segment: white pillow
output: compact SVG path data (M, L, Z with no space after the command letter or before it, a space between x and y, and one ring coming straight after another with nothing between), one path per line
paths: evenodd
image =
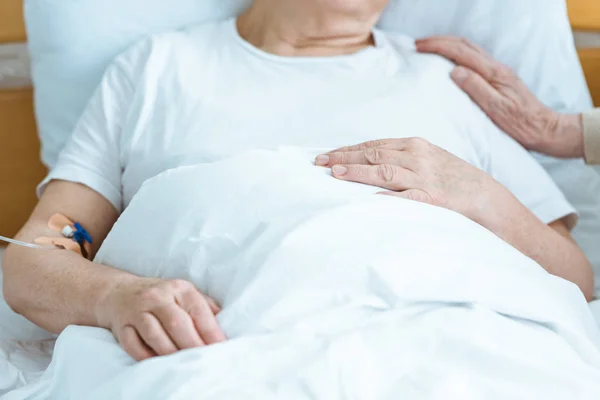
M32 70L35 92L36 112L42 148L42 160L49 168L54 165L62 148L72 131L94 90L99 83L107 66L116 56L138 40L149 34L172 30L185 26L211 20L228 18L242 11L252 0L33 0L25 0L25 15L30 51L32 58Z
M43 147L43 161L50 166L55 164L58 154L71 132L92 92L99 82L106 67L114 57L143 36L209 20L231 17L244 10L251 0L25 0L25 9L36 94L37 115ZM490 49L498 58L515 68L535 92L547 103L558 109L577 110L591 108L591 102L576 54L563 0L489 0L484 2L477 0L393 0L381 22L382 28L400 30L414 37L421 37L433 34L452 34L466 36Z
M43 148L43 161L50 166L54 165L60 150L67 139L106 67L115 56L144 35L176 28L212 19L221 19L235 15L245 8L252 0L25 0L25 9L33 66L33 77L36 90L36 109ZM463 35L481 44L498 58L515 69L542 100L557 110L578 112L592 107L591 101L574 46L564 0L393 0L380 24L383 28L398 30L416 37L438 34ZM582 216L575 235L600 274L600 205L600 177L580 161L558 161L539 156L541 161Z

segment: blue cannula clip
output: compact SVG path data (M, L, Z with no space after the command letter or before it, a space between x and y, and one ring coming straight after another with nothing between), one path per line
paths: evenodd
M85 243L86 242L91 244L92 242L92 238L88 232L84 229L80 223L75 223L74 226L76 230L74 233L73 240L81 245Z

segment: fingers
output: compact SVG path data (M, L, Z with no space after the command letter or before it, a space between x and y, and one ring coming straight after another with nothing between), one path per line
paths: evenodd
M331 151L324 155L318 157L316 161L316 165L326 165L325 162L331 165L332 163L327 159L321 159L321 157L328 156L334 153L345 153L365 151L371 149L402 151L420 150L429 142L419 137L409 137L407 138L399 138L378 140L370 141L355 145L339 148Z
M201 293L196 290L189 290L178 296L177 301L181 307L191 318L195 326L197 331L205 344L209 345L225 341L226 337L220 327L213 311L209 303Z
M470 42L464 39L453 37L434 37L417 41L416 43L418 52L437 54L446 58L461 66L463 66L475 72L488 81L492 81L500 75L503 70L508 68L502 64L495 60L483 50Z
M156 356L157 354L144 343L134 328L128 325L122 328L122 329L117 335L117 339L125 351L135 360L139 362Z
M157 356L166 356L182 350L195 348L224 341L226 337L219 326L215 315L220 312L219 306L211 299L205 296L190 282L183 280L165 280L139 278L115 293L111 307L112 325L115 335L128 354L138 361Z
M369 148L387 148L392 149L401 150L402 144L405 139L384 139L380 140L376 140L367 142L351 146L344 147L337 149L331 151L330 153L335 153L357 151L365 150Z
M205 295L204 296L204 297L208 304L210 308L214 315L218 315L221 311L221 309L213 299Z
M165 329L154 314L147 313L143 313L140 317L135 326L141 338L149 348L151 348L158 356L164 356L172 354L178 351L178 347L174 343Z
M413 188L419 186L418 178L413 172L401 167L385 164L373 166L361 165L337 165L332 168L332 173L335 178L342 180L360 183L383 188L395 191L401 191Z
M174 343L178 350L190 349L200 347L205 344L197 330L192 319L182 308L175 304L154 310L153 313L158 319L169 336ZM152 347L161 355L163 355L153 345Z
M409 169L414 165L414 157L411 153L394 150L381 149L377 148L367 148L366 150L343 152L335 152L320 156L315 160L316 165L326 167L331 167L335 165L344 165L348 164L361 165L378 165L383 164L394 165Z
M426 50L431 49L439 47L443 44L447 44L452 43L457 46L468 48L476 52L489 59L493 59L493 57L484 49L473 42L463 37L453 36L432 36L420 39L417 39L415 42L417 50L421 51L422 48L424 53L431 52Z
M462 67L457 67L452 73L452 77L456 84L471 97L472 100L481 107L486 114L491 115L504 101L504 97L489 83L481 76L468 68Z

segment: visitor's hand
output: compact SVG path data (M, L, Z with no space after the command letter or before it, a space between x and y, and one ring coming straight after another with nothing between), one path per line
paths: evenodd
M561 115L542 104L512 70L496 60L479 47L464 39L452 37L432 37L416 41L418 51L424 53L435 53L455 62L458 66L452 73L452 77L458 86L470 96L499 128L511 136L527 149L557 157L570 158L581 158L584 154L584 143L581 115Z
M339 149L316 158L316 165L332 168L332 175L338 179L371 185L391 190L381 193L437 206L455 211L483 225L483 219L493 218L497 209L504 209L508 204L501 203L515 201L506 195L508 191L486 173L448 152L420 138L392 139L375 141Z
M220 310L213 300L203 295L192 283L181 280L166 280L135 277L126 281L118 283L99 306L98 313L99 325L111 329L117 339L126 352L138 362L152 357L169 355L181 350L195 348L224 341L226 337L219 326L215 316Z

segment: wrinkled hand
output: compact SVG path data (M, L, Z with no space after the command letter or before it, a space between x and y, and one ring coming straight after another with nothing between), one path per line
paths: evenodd
M542 104L510 68L497 61L479 47L464 39L452 37L431 37L416 42L418 52L438 54L456 63L458 67L452 72L452 77L459 87L470 96L499 128L511 136L527 149L558 157L574 158L583 156L582 122L579 115L561 115Z
M442 207L459 213L477 222L490 216L489 208L493 207L490 200L501 201L501 197L496 195L503 190L500 184L484 172L450 153L420 138L390 139L369 142L354 146L341 148L316 158L316 165L332 168L333 176L338 179L366 184L392 190L381 193Z
M218 324L215 316L220 310L213 300L203 295L192 283L181 280L169 280L138 278L137 277L118 284L99 306L98 315L99 325L110 329L126 352L138 362L152 357L169 355L181 350L195 348L220 342L226 340L225 336Z

